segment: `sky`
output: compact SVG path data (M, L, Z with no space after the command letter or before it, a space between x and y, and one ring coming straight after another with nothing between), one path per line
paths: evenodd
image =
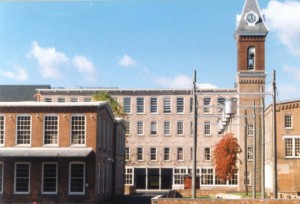
M236 26L236 16L242 12L244 0L118 0L66 1L3 1L0 5L0 84L48 84L54 87L76 88L87 87L95 87L132 89L192 88L192 80L195 69L197 72L197 80L200 88L234 88L237 71L237 51L234 33ZM276 78L279 100L300 99L300 0L258 0L260 7L266 18L266 24L269 30L266 42L266 62L267 86L270 91L273 70L276 70Z

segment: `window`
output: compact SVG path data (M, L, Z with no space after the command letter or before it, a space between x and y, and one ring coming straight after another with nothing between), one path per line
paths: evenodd
M123 107L124 113L131 113L131 98L127 97L126 96L123 100Z
M69 183L69 193L72 194L84 194L85 190L85 164L80 162L73 162L71 163L70 164Z
M218 111L219 113L222 112L223 109L225 104L225 98L218 98Z
M45 116L44 121L44 143L45 145L54 144L58 144L58 116Z
M211 123L209 121L205 121L204 124L204 135L209 136L207 135L211 135Z
M292 115L285 115L285 124L284 122L285 128L289 129L287 128L292 128Z
M248 124L247 127L247 135L250 136L254 136L254 125L252 124Z
M0 116L0 146L4 145L4 116Z
M144 125L143 121L138 121L137 124L137 134L140 135L144 135Z
M164 121L164 135L170 135L170 121Z
M255 68L255 47L249 47L248 52L248 70L254 70Z
M204 110L203 108L204 113L211 113L212 109L211 104L211 98L204 98L203 102L204 104L203 103L204 106Z
M84 102L91 102L92 101L90 97L85 97L84 100Z
M134 176L133 178L134 173L133 172L133 168L125 168L125 184L133 185L131 184L133 184L133 180Z
M190 159L192 162L193 158L193 148L191 146L190 151Z
M125 150L125 161L130 161L130 151L129 147L126 147Z
M192 134L193 136L194 132L193 125L194 127L192 120L190 123L190 134Z
M74 102L78 102L78 98L74 97L71 97L71 100L69 101Z
M211 161L211 148L206 148L204 149L205 151L204 153L205 161Z
M169 161L170 159L170 148L169 147L165 147L164 150L164 161Z
M43 100L46 102L52 102L52 98L47 97Z
M17 145L30 145L31 141L30 142L31 134L31 116L17 116Z
M179 161L183 161L184 156L183 153L183 148L182 147L178 147L177 150L177 160Z
M72 116L71 121L72 119L71 126L71 140L72 138L71 144L74 145L80 145L85 144L85 116L79 115L75 116Z
M193 102L193 98L190 98L190 107L189 105L190 109L190 113L192 113L194 108L193 105L194 107Z
M131 126L129 121L126 121L126 135L130 135L131 133L131 132L130 128Z
M15 185L14 192L17 194L29 194L30 188L30 164L28 163L16 163L15 166Z
M172 183L177 184L184 184L184 177L187 173L187 169L185 168L176 168L173 170L174 182Z
M288 158L300 158L300 136L284 136L285 148L285 157Z
M177 134L179 135L183 135L184 131L183 129L184 125L183 126L183 121L178 121L177 124Z
M184 98L182 97L178 97L177 100L177 113L183 113L184 111Z
M0 193L3 193L3 171L4 167L3 169L3 164L4 163L0 162Z
M248 148L247 146L247 160L249 161L253 161L254 155L254 151L253 146L249 146Z
M65 98L63 98L59 97L58 100L58 102L65 102Z
M168 97L164 97L163 102L163 112L166 113L171 113L171 98Z
M238 174L234 174L230 180L228 182L229 185L237 185L238 183Z
M247 185L247 186L251 186L251 172L245 172L246 175L245 176L244 185L248 184Z
M150 113L158 113L158 102L157 98L152 97L150 100Z
M43 167L42 182L42 193L47 194L56 194L57 192L57 164L55 163L43 163Z
M202 168L201 171L201 184L206 185L212 185L214 182L214 173L212 168Z
M151 135L156 135L157 133L157 122L156 121L152 121L151 124Z
M137 113L144 113L144 98L139 98L141 97L137 98Z
M150 150L150 157L151 161L156 161L157 159L157 148L151 147Z
M139 161L143 161L144 160L143 155L143 148L139 147L137 149L137 160Z

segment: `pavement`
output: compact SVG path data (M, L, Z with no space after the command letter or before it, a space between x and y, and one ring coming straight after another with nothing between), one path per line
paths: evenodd
M139 193L132 195L126 195L122 198L114 201L105 202L102 204L151 204L151 198L155 197L155 196L163 194L164 193L154 192L149 192L147 193Z

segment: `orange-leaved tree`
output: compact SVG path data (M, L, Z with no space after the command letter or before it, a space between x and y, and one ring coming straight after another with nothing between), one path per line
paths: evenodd
M215 146L213 153L213 159L215 167L216 174L220 179L221 181L225 182L226 180L230 180L232 177L237 171L238 154L242 152L242 151L237 141L237 140L232 133L228 133L224 135L224 136Z

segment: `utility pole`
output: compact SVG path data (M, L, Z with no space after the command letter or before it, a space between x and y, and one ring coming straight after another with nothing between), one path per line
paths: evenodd
M194 72L193 90L193 125L194 123L193 135L194 139L193 144L193 162L192 179L192 199L195 199L196 197L196 176L197 154L197 93L196 74L196 69Z
M245 110L245 127L244 134L245 132L244 137L245 137L244 144L244 152L245 150L244 159L245 163L244 180L245 189L245 193L248 197L248 170L247 165L248 167L247 161L248 163L247 152L248 152L247 145L247 130L248 126L247 117L247 110Z
M253 186L253 199L256 199L256 148L257 144L256 140L257 138L256 134L257 130L256 125L256 114L255 99L253 102L254 109L253 107L253 117L254 121L253 122L254 130L253 147L253 180L252 178L253 184L252 184Z
M261 194L263 199L265 199L265 117L264 113L265 105L264 96L261 96L262 113L261 114L261 148ZM264 91L263 87L261 90L262 94Z
M274 138L273 145L274 143L273 152L273 162L274 166L273 177L273 190L274 198L277 199L278 199L278 185L277 174L278 176L277 167L277 132L276 127L277 129L276 110L276 72L274 69L273 74L273 133L274 135L273 140Z

